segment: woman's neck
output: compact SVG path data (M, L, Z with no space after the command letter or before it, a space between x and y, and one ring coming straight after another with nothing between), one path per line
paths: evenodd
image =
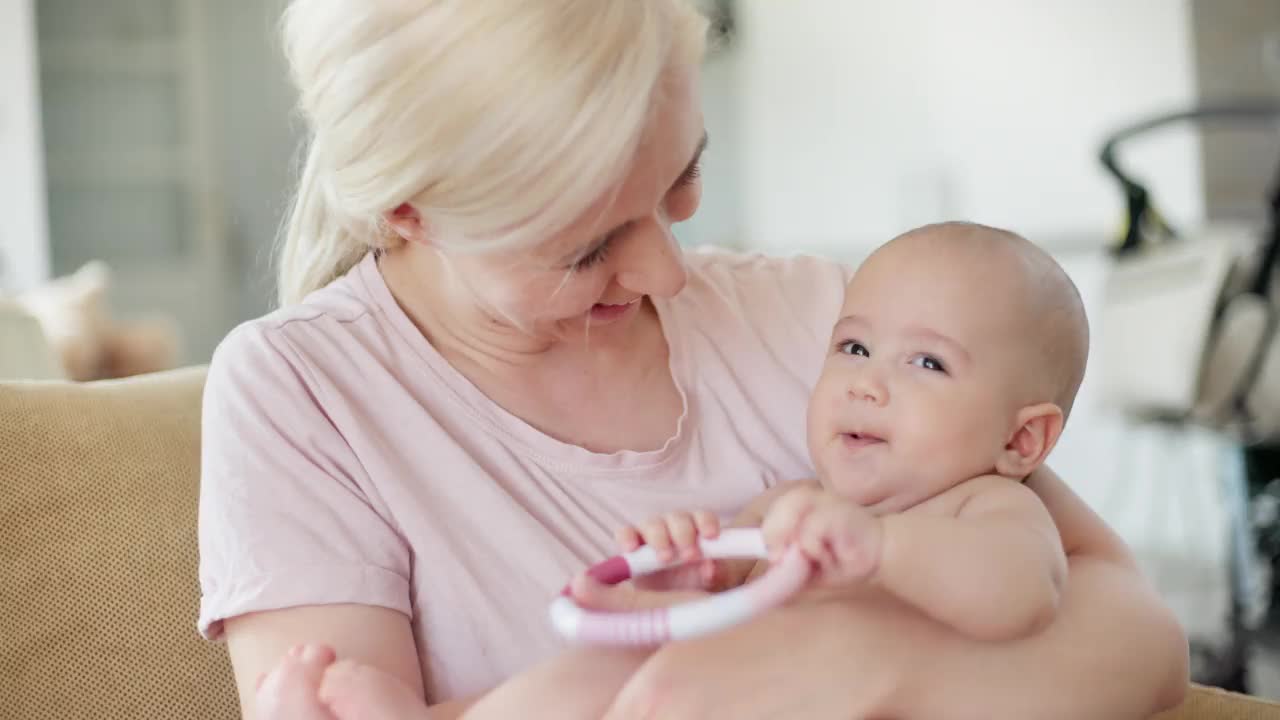
M425 253L392 252L381 256L379 266L390 292L407 316L440 354L466 376L476 374L521 381L551 381L557 378L574 378L588 382L594 377L615 380L630 367L648 365L656 352L665 358L666 348L655 309L647 302L631 321L587 334L562 335L526 332L486 310L463 292L452 292L449 283L454 282L443 263Z
M682 396L670 371L668 345L655 308L648 302L621 327L619 322L592 336L562 339L532 337L483 315L474 305L449 303L447 292L430 292L449 278L415 268L392 256L384 256L381 270L392 295L432 346L450 365L493 402L550 437L597 452L653 450L662 447L675 432L683 411Z

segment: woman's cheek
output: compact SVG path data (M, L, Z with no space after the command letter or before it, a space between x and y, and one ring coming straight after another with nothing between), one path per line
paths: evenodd
M678 190L669 197L667 203L667 213L671 222L675 223L687 220L695 214L700 204L702 186L700 180Z
M553 319L561 319L586 313L601 297L603 291L602 282L595 276L604 274L588 271L584 273L574 273L558 282L527 291L520 300L528 311L536 312L541 317L549 317Z

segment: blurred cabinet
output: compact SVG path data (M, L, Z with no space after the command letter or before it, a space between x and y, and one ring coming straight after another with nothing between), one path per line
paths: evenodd
M51 264L55 275L71 272L89 260L104 259L113 270L112 301L121 314L165 312L181 323L188 357L200 362L225 330L230 302L225 242L209 107L206 0L38 0L36 12L47 173Z

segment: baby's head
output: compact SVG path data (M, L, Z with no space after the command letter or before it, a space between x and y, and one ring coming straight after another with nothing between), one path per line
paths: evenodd
M1088 325L1078 291L1059 265L1040 248L1012 232L968 223L944 223L911 230L882 246L863 263L849 283L821 376L811 398L808 420L809 449L823 485L886 513L905 509L961 482L990 472L1021 479L1042 463L1058 439L1084 374L1088 348Z

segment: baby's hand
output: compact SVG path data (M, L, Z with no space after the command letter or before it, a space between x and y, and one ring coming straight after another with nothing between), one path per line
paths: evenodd
M690 562L701 556L698 544L699 538L715 538L719 533L719 520L714 514L706 511L680 511L666 514L638 526L624 527L616 533L615 538L624 552L635 550L643 544L653 547L660 561L667 563L677 559Z
M863 506L824 490L807 487L802 487L789 492L772 505L765 517L762 527L766 545L775 556L791 545L796 545L810 561L817 565L820 580L825 584L836 584L862 582L872 577L878 568L883 542L882 522Z
M705 511L667 513L638 526L624 528L616 533L616 539L623 552L628 552L645 545L652 547L661 562L666 563L678 560L683 564L633 580L638 589L652 591L692 590L697 591L709 590L716 586L719 569L714 561L707 559L695 563L701 556L698 542L700 538L714 538L720 533L719 521L715 514Z

